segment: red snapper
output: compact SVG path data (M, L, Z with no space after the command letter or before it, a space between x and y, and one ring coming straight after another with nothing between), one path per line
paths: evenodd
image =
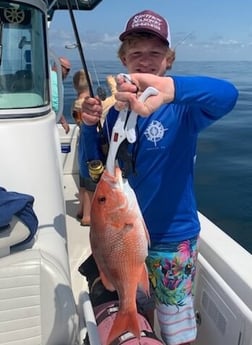
M134 334L139 340L141 331L139 325L137 317L136 296L137 285L149 295L149 283L147 269L145 263L148 250L149 239L149 235L139 208L135 194L129 185L127 180L122 179L121 171L117 166L115 176L109 174L107 170L104 171L98 184L92 201L91 212L90 240L92 252L99 270L101 279L104 285L107 289L112 291L116 290L119 298L119 311L108 336L107 343L108 344L124 332L128 331Z

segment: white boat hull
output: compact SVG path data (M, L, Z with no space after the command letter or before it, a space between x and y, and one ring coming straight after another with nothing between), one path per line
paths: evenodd
M0 125L0 143L2 160L4 169L0 169L0 179L3 186L8 190L31 194L35 197L34 208L39 220L39 227L33 244L28 247L20 248L18 252L14 250L4 251L0 263L0 279L2 287L6 271L11 272L15 259L21 272L25 269L21 263L39 262L43 270L50 275L45 280L42 273L40 282L43 292L39 299L39 309L42 316L36 325L41 333L37 344L58 345L54 340L55 334L61 338L62 327L55 333L55 329L59 326L59 315L68 315L68 320L60 318L61 322L68 324L64 329L63 339L68 339L66 345L81 344L88 329L91 344L98 345L96 326L88 298L87 282L77 269L90 254L89 235L89 228L80 226L76 218L78 203L78 170L77 157L78 127L71 125L70 134L65 134L63 128L51 124L54 118L52 114L46 118L27 121L17 120L16 126L12 121L11 135L7 135L8 121ZM252 345L252 292L251 255L205 217L199 214L202 227L195 294L195 308L199 323L196 345ZM20 304L23 311L23 319L19 320L18 330L30 338L30 329L26 327L28 309ZM13 345L18 338L3 330L1 334L1 345ZM6 296L0 295L0 330L6 327L6 309L2 310ZM12 296L13 300L8 311L11 316L12 307L19 301L18 290L13 289ZM10 316L9 327L17 327L14 319ZM48 291L45 287L50 279L54 280ZM60 149L60 142L63 146L63 153ZM21 344L30 345L29 341ZM15 282L15 269L13 278Z

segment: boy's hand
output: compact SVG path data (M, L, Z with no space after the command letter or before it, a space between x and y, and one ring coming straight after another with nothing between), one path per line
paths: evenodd
M96 125L99 121L101 118L103 110L101 100L97 97L94 98L88 97L83 101L82 106L82 115L81 113L82 121L87 125Z
M129 83L121 74L116 77L118 91L115 95L115 97L118 101L116 105L117 109L122 109L126 106L130 105L130 109L143 116L148 116L156 110L163 104L172 102L174 98L174 85L172 77L162 77L150 74L142 73L135 73L130 75L132 83ZM156 88L159 92L157 95L148 97L144 102L139 101L138 98L145 89L150 86Z

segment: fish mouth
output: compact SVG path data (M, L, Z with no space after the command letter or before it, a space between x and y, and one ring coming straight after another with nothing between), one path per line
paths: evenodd
M115 173L115 175L112 175L105 170L102 177L106 183L110 184L112 188L118 189L118 188L122 190L124 189L124 180L122 176L122 174L120 168L116 168Z
M119 191L119 192L124 194L125 196L125 201L123 204L119 205L118 204L118 208L123 208L123 209L127 207L130 209L134 209L136 205L135 200L135 194L131 187L130 188L129 183L127 179L123 178L121 170L119 167L116 167L115 174L115 176L107 172L107 170L104 171L102 177L105 182L110 185L110 188L115 191Z

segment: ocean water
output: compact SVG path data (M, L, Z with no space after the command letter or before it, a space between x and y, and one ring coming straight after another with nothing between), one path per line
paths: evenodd
M252 253L252 61L242 62L176 62L169 74L178 75L205 75L222 78L233 82L239 91L239 99L233 111L200 134L198 142L197 157L195 176L195 188L199 211L205 215L251 253ZM114 75L125 71L118 61L86 62L93 81L94 94L99 84L107 88L105 79L108 74ZM71 123L70 108L75 96L75 92L72 86L72 76L78 69L82 68L80 61L73 61L73 67L65 83L65 101L64 114Z

